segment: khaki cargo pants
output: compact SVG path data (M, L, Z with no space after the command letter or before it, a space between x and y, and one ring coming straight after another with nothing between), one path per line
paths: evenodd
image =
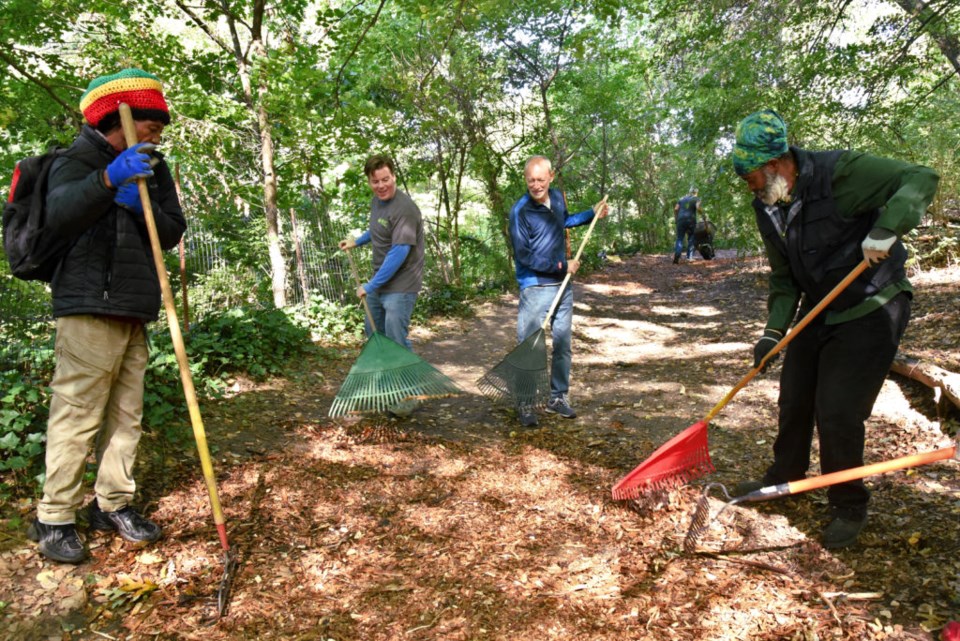
M98 467L95 490L100 507L106 511L114 511L130 504L136 487L132 473L141 432L144 379L148 353L143 325L101 316L80 315L58 318L56 332L56 368L53 380L46 444L46 478L43 498L38 508L38 519L47 524L73 523L83 500L82 481L88 455L94 445Z

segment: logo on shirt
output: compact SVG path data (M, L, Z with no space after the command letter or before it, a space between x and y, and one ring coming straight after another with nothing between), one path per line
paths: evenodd
M388 227L388 219L384 218L378 218L376 222L382 226L384 227Z

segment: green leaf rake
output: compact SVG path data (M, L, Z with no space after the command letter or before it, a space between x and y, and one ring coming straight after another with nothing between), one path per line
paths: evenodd
M455 396L463 393L451 379L408 349L394 341L377 330L367 299L363 296L362 301L368 321L373 332L364 346L333 401L327 416L332 418L342 416L385 412L405 402ZM351 270L358 287L361 283L352 256L348 250L347 255Z

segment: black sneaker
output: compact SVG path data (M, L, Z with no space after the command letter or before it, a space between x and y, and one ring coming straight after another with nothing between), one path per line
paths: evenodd
M822 534L822 543L825 548L830 549L839 549L848 547L852 545L857 541L859 534L866 523L866 516L860 517L853 517L837 516L827 525Z
M673 258L673 264L677 264L679 263L680 255L681 254L675 254Z
M523 427L534 427L538 425L538 418L532 405L519 405L517 408L518 419Z
M39 543L38 548L42 555L50 559L58 562L76 564L81 563L87 556L86 551L78 535L75 524L43 524L36 518L27 529L27 539Z
M546 406L545 411L549 413L555 413L565 418L576 418L576 413L570 405L565 394L550 399Z
M160 538L162 530L158 525L143 517L132 508L128 506L114 512L103 512L95 499L89 506L89 520L90 528L99 531L117 531L123 539L132 542L153 542Z

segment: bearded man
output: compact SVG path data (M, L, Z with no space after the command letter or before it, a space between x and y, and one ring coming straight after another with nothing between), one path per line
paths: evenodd
M765 110L748 115L738 126L733 157L734 168L755 196L753 207L770 266L767 323L753 351L755 368L786 333L799 308L802 317L865 258L872 265L791 342L785 355L780 381L778 436L773 446L774 460L761 480L739 483L738 496L761 487L801 480L808 472L814 427L818 430L822 474L863 465L865 426L909 319L912 288L905 274L906 249L899 239L918 224L936 192L939 176L930 168L850 150L810 151L787 145L787 125L775 111ZM854 544L867 520L868 489L860 480L831 486L827 493L831 517L821 539L826 548L841 548Z

